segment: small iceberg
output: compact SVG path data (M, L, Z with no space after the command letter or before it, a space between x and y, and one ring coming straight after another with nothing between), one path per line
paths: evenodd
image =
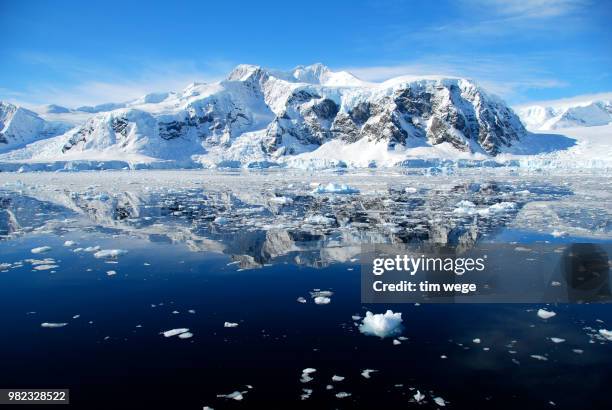
M43 322L45 323L41 323L41 327L46 328L60 328L65 326L69 323L61 323Z
M106 250L101 250L96 252L93 256L98 259L103 258L116 258L119 256L127 254L127 250L117 249L104 249Z
M553 317L556 316L556 313L552 311L548 311L544 309L539 309L537 312L538 317L539 317L542 319L548 319Z
M162 332L163 336L167 338L170 337L179 335L185 333L189 332L189 329L187 328L176 328L174 329L173 329Z
M345 184L340 184L330 183L326 185L320 185L315 188L312 192L314 194L323 194L327 193L336 194L355 194L361 192L355 188Z
M362 323L359 327L359 331L363 334L377 336L383 338L399 334L402 330L402 320L400 312L396 313L388 309L384 314L374 314L369 311L366 312L366 316L363 318Z

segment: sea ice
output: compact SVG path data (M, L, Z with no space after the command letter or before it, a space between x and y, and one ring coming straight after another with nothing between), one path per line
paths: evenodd
M226 322L228 321L224 322L224 327L227 328L234 328L239 326L239 324L238 323L230 322Z
M531 358L542 361L547 361L548 359L547 357L540 355L530 355Z
M318 296L314 298L314 303L318 305L330 304L331 300L329 297L322 296Z
M332 377L332 381L337 382L343 381L345 378L346 377L335 375L333 376Z
M223 394L217 395L217 397L222 398L232 399L238 401L239 401L243 400L244 396L242 395L246 393L247 392L234 391L234 392L227 394Z
M43 322L45 323L41 323L41 327L46 328L60 328L65 326L69 323L59 323L47 322Z
M425 394L424 396L418 389L417 391L413 396L414 399L417 403L421 401L425 398Z
M537 312L538 317L539 317L542 319L548 319L553 317L556 316L556 313L552 311L548 311L544 309L539 309Z
M350 186L346 184L330 183L326 185L319 185L311 192L314 194L322 194L326 193L339 194L348 194L359 193L359 190Z
M96 252L93 256L96 258L117 258L117 257L122 255L127 254L127 250L119 249L104 249L106 250L101 250Z
M76 245L78 244L74 241L68 240L64 242L64 246L67 247L71 247Z
M555 337L551 337L550 340L554 343L556 344L565 342L565 339Z
M187 339L193 337L193 333L189 332L183 332L185 333L181 333L177 336L181 339Z
M376 372L379 370L371 369L366 369L361 372L361 376L362 376L367 379L371 378L371 373Z
M612 341L612 331L604 329L599 329L599 334L609 341Z
M338 392L335 396L338 398L346 398L351 396L351 393L343 392Z
M396 335L400 333L402 329L402 320L400 312L396 313L388 309L384 314L374 314L369 311L366 312L366 316L363 318L362 323L359 327L360 332L366 335L373 335L383 338Z
M31 253L36 254L44 253L50 251L52 248L49 246L40 246L42 247L38 247L31 249Z
M49 270L54 269L58 267L58 265L48 264L41 264L33 267L34 270L38 270L40 271L45 270Z
M163 331L162 333L164 337L170 337L182 334L183 333L189 332L189 329L187 328L176 328L171 330Z
M433 399L434 401L437 405L442 407L446 406L446 401L441 397L434 397Z

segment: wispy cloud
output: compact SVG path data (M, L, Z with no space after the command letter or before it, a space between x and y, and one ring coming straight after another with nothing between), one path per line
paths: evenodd
M508 17L518 19L545 19L567 15L577 10L580 10L589 5L589 0L487 0L463 0L468 5L491 11L491 12L500 16Z
M411 62L373 66L347 67L343 68L361 78L370 81L383 81L393 77L402 76L429 76L462 77L470 78L476 81L491 92L497 94L510 101L520 100L524 92L531 89L558 88L568 86L566 82L555 78L553 74L542 69L539 63L540 58L523 58L518 62L514 56L467 57L469 56L438 55L421 58Z
M548 100L534 101L524 104L520 104L516 106L518 108L535 105L555 107L560 106L571 104L589 103L590 102L600 100L608 100L612 101L612 92L601 92L603 93L585 94L579 95L571 97L552 100Z
M0 90L0 98L6 98L27 105L53 103L73 107L81 105L92 105L108 102L120 102L136 98L151 92L180 90L192 82L211 82L221 78L233 67L232 63L221 60L203 62L187 61L158 61L126 57L120 67L109 65L93 64L86 60L67 56L53 56L42 53L23 53L18 56L22 61L60 77L58 80L28 85L25 89L16 90L4 88Z

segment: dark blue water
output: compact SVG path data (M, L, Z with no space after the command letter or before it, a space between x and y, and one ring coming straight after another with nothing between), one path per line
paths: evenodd
M157 243L110 233L74 231L61 234L30 234L0 243L1 262L12 263L29 258L53 258L58 266L54 271L33 271L31 263L0 273L0 324L4 332L0 344L0 386L7 388L70 388L72 405L77 408L201 408L206 405L216 408L257 408L263 405L284 408L406 408L417 405L412 398L418 389L424 395L423 408L437 408L432 398L442 396L450 408L552 408L588 408L609 408L612 356L611 343L592 339L583 327L610 328L612 309L609 305L563 305L548 307L558 314L545 322L536 316L538 306L526 305L360 305L359 263L335 264L319 269L287 263L242 271L227 255L190 251L182 244ZM363 315L366 309L382 314L387 308L402 312L407 340L395 347L390 339L361 335L350 316ZM64 240L75 240L80 245L129 250L112 264L63 246ZM316 306L307 293L313 289L333 290L332 303ZM186 326L194 335L191 339L165 338L159 332ZM317 368L311 383L300 383L302 368ZM216 396L238 390L247 392L241 402ZM68 322L67 326L55 329L41 328L41 322ZM44 245L53 247L48 253L33 255L29 250ZM314 390L309 400L300 400L303 387ZM363 369L378 369L368 380L359 375ZM240 323L237 328L224 328L224 321ZM347 377L342 382L331 382L333 374ZM565 343L553 344L549 337L565 338ZM350 398L335 398L339 391L351 393ZM532 354L548 356L548 361L534 360ZM295 302L300 295L309 301L305 304ZM118 272L108 277L107 270Z

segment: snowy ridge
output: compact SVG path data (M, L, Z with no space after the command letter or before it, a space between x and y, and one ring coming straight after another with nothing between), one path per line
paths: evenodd
M274 166L300 168L422 166L461 162L475 166L482 164L519 164L518 157L548 155L552 152L570 149L576 143L572 139L552 135L537 137L527 132L517 115L499 99L490 95L469 79L437 77L400 77L380 83L365 83L346 71L334 72L320 63L284 72L266 69L255 65L238 65L224 80L213 83L192 83L180 92L153 93L129 102L99 106L69 111L57 106L47 106L45 116L80 116L81 122L63 135L40 141L0 154L1 169L19 169L18 164L25 165L25 169L41 169L41 164L47 164L47 169L72 167L71 163L103 165L137 168L201 167L208 168L265 168Z
M576 127L586 127L606 125L612 123L612 98L607 99L592 99L561 101L548 104L531 105L518 108L518 113L526 127L532 130L553 130Z
M34 112L18 106L0 101L0 152L22 147L37 140L51 137L65 132L68 128L64 124L46 121L40 117Z

